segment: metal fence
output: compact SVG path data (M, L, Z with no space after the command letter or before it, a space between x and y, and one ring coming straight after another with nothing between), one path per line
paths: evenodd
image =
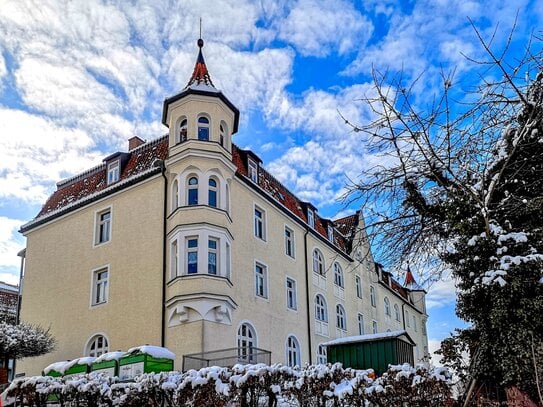
M269 351L253 347L244 347L240 348L231 348L207 352L190 354L183 356L183 365L182 370L185 371L192 369L198 370L202 368L211 366L230 367L238 363L245 364L250 364L263 363L268 365L271 364L271 352Z

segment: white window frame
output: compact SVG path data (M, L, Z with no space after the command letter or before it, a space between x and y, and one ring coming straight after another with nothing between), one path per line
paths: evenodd
M317 347L317 351L316 360L317 364L326 364L327 362L327 349L325 345L319 344Z
M394 304L395 320L399 322L401 321L400 309L398 305L399 304Z
M390 317L391 317L391 312L390 301L388 297L386 295L383 300L384 304L384 310L385 316Z
M112 238L112 218L113 214L112 207L108 207L96 212L95 213L95 217L94 240L94 246L99 246L110 242ZM102 230L103 226L107 228L107 239L102 241ZM101 219L104 214L109 214L109 218L106 220Z
M289 227L285 225L284 231L285 245L285 254L291 258L295 258L295 245L294 230ZM290 234L290 236L287 235Z
M370 302L373 307L376 307L376 292L374 286L370 286Z
M107 303L109 299L109 291L110 269L109 265L108 265L92 270L91 306L97 306L102 305ZM106 274L105 278L99 279L101 274L105 272Z
M186 188L186 205L189 206L195 206L200 204L200 197L199 188L200 180L198 176L194 174L191 174L187 176L186 183L187 187ZM191 203L190 194L191 196L191 191L196 191L195 194L195 198L196 198L195 202ZM196 180L196 184L191 184L191 183L192 178Z
M332 225L328 224L327 228L328 240L333 243L334 241L334 231Z
M252 324L248 321L242 321L239 325L237 330L236 339L236 343L238 355L238 361L244 363L256 363L256 352L252 351L258 347L258 339L256 330Z
M120 177L120 161L121 160L117 159L107 164L107 185L110 185L114 183L119 181Z
M287 338L285 345L286 355L286 365L291 367L298 366L302 366L301 355L300 343L295 335L290 334Z
M336 307L336 328L337 328L343 331L347 331L347 318L345 309L341 304L337 304Z
M179 182L176 178L172 183L171 192L171 212L175 211L180 205L179 198Z
M220 252L219 254L220 246L220 240L215 237L209 236L207 242L207 273L211 275L221 275L220 270ZM210 270L211 265L210 258L211 253L215 255L215 271L213 274ZM210 247L210 242L214 242L215 246L214 248Z
M257 183L258 183L258 164L253 159L249 158L248 159L248 177L252 182Z
M355 275L355 282L356 292L357 298L363 299L362 292L362 283L361 278L359 275Z
M90 337L87 341L84 351L84 355L91 357L97 357L109 351L109 340L105 334L101 333L96 333ZM100 338L102 340L102 344L100 347L99 345ZM94 344L94 350L92 348Z
M364 326L364 319L363 314L359 313L357 314L358 330L358 334L360 335L364 335L365 331Z
M311 228L315 228L315 218L313 210L309 209L307 211L308 224Z
M376 334L377 332L378 334L378 322L376 320L372 320L372 333Z
M187 141L188 137L188 119L184 116L180 118L178 127L178 131L176 135L176 144L178 144Z
M227 122L221 121L219 127L219 144L224 147L226 147L225 144L226 139L227 141L228 127L226 123Z
M314 273L324 277L325 275L325 266L324 257L321 251L317 248L316 247L313 251L312 260L312 268Z
M179 243L178 239L175 239L170 242L170 273L171 279L172 279L180 275L179 260Z
M267 217L266 211L259 206L255 204L253 208L253 220L254 236L261 240L266 241L266 215ZM258 211L261 215L260 217L256 216Z
M293 279L289 277L286 277L286 298L287 308L291 310L297 310L297 289L296 280ZM291 284L290 288L289 286L289 281Z
M208 206L216 208L220 208L220 204L219 200L220 196L219 192L220 184L217 178L213 176L210 176L208 180L208 192L207 196L208 200ZM211 205L211 194L214 193L215 197L215 205ZM215 186L211 186L211 182L215 182Z
M200 141L204 141L206 142L211 141L211 121L207 114L199 114L196 121L197 123L197 139ZM207 138L201 138L200 136L200 132L201 130L205 130L206 135L207 133ZM204 119L208 121L206 122L200 122L200 119Z
M198 235L194 236L186 236L184 242L184 253L185 251L183 266L185 276L186 275L197 275L199 272L199 249L201 244L201 240ZM193 263L189 263L189 258L191 253L196 253L196 270L193 272L189 272L189 264L195 264ZM196 247L189 247L190 241L193 241L196 240Z
M259 261L254 261L254 290L255 296L259 298L268 299L269 295L268 290L268 267L263 263ZM258 268L263 271L261 273L256 269ZM260 294L260 287L262 290Z
M328 321L327 303L325 297L321 294L317 294L315 297L315 319L318 321L327 323ZM319 298L323 300L323 302L318 301Z

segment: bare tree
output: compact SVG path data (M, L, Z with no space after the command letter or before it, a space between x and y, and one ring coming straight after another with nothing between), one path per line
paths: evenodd
M538 379L531 363L532 338L539 345L543 339L543 266L543 74L540 55L532 55L531 44L526 44L524 56L510 64L507 58L514 28L502 52L496 53L492 48L493 37L487 42L474 26L474 30L487 56L485 60L471 60L479 69L479 85L467 92L460 89L453 76L442 73L442 92L427 105L419 107L414 89L418 79L407 85L401 74L373 72L374 93L362 98L372 109L374 120L362 125L345 121L357 132L366 135L369 151L381 155L383 164L370 168L349 185L345 201L361 201L366 217L368 233L384 264L397 265L407 262L416 263L429 274L451 270L457 281L459 292L457 313L473 326L458 336L466 343L472 359L468 372L473 384L501 389L491 396L497 399L519 389L536 400ZM527 78L526 72L537 72L536 78Z

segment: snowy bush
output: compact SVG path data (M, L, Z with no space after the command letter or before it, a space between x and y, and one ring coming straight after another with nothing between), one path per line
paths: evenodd
M444 368L428 369L422 366L415 368L408 365L393 366L382 376L374 380L372 370L343 369L340 364L316 365L299 368L292 368L278 364L270 366L259 364L255 365L236 365L231 368L210 367L183 373L173 372L142 374L130 382L121 382L114 378L98 373L56 378L37 376L14 380L6 391L5 396L23 406L45 406L48 400L55 400L62 406L70 407L81 406L93 407L114 406L124 407L133 406L238 406L243 407L272 406L335 406L389 406L393 405L442 406L450 402L450 373Z

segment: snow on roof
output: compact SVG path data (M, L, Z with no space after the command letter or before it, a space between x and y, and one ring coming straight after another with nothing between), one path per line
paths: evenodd
M143 345L145 346L140 346L131 348L126 352L129 354L142 352L156 358L162 358L174 360L176 356L175 354L166 348L157 346L147 345Z
M341 344L356 343L373 341L377 341L390 338L395 338L405 336L410 343L415 344L405 329L404 330L394 331L387 332L346 337L336 339L322 344L322 345L327 346L339 345Z
M186 89L190 89L195 90L208 92L219 93L220 91L214 87L206 84L200 83L197 84L195 83L192 84L186 87Z
M114 351L112 352L108 352L103 354L97 358L96 359L93 363L98 363L107 361L118 360L123 356L126 355L126 352L120 351Z
M68 361L59 361L61 362L56 362L51 364L44 368L43 372L46 375L53 371L61 373L64 373L65 369L64 367L72 362Z

